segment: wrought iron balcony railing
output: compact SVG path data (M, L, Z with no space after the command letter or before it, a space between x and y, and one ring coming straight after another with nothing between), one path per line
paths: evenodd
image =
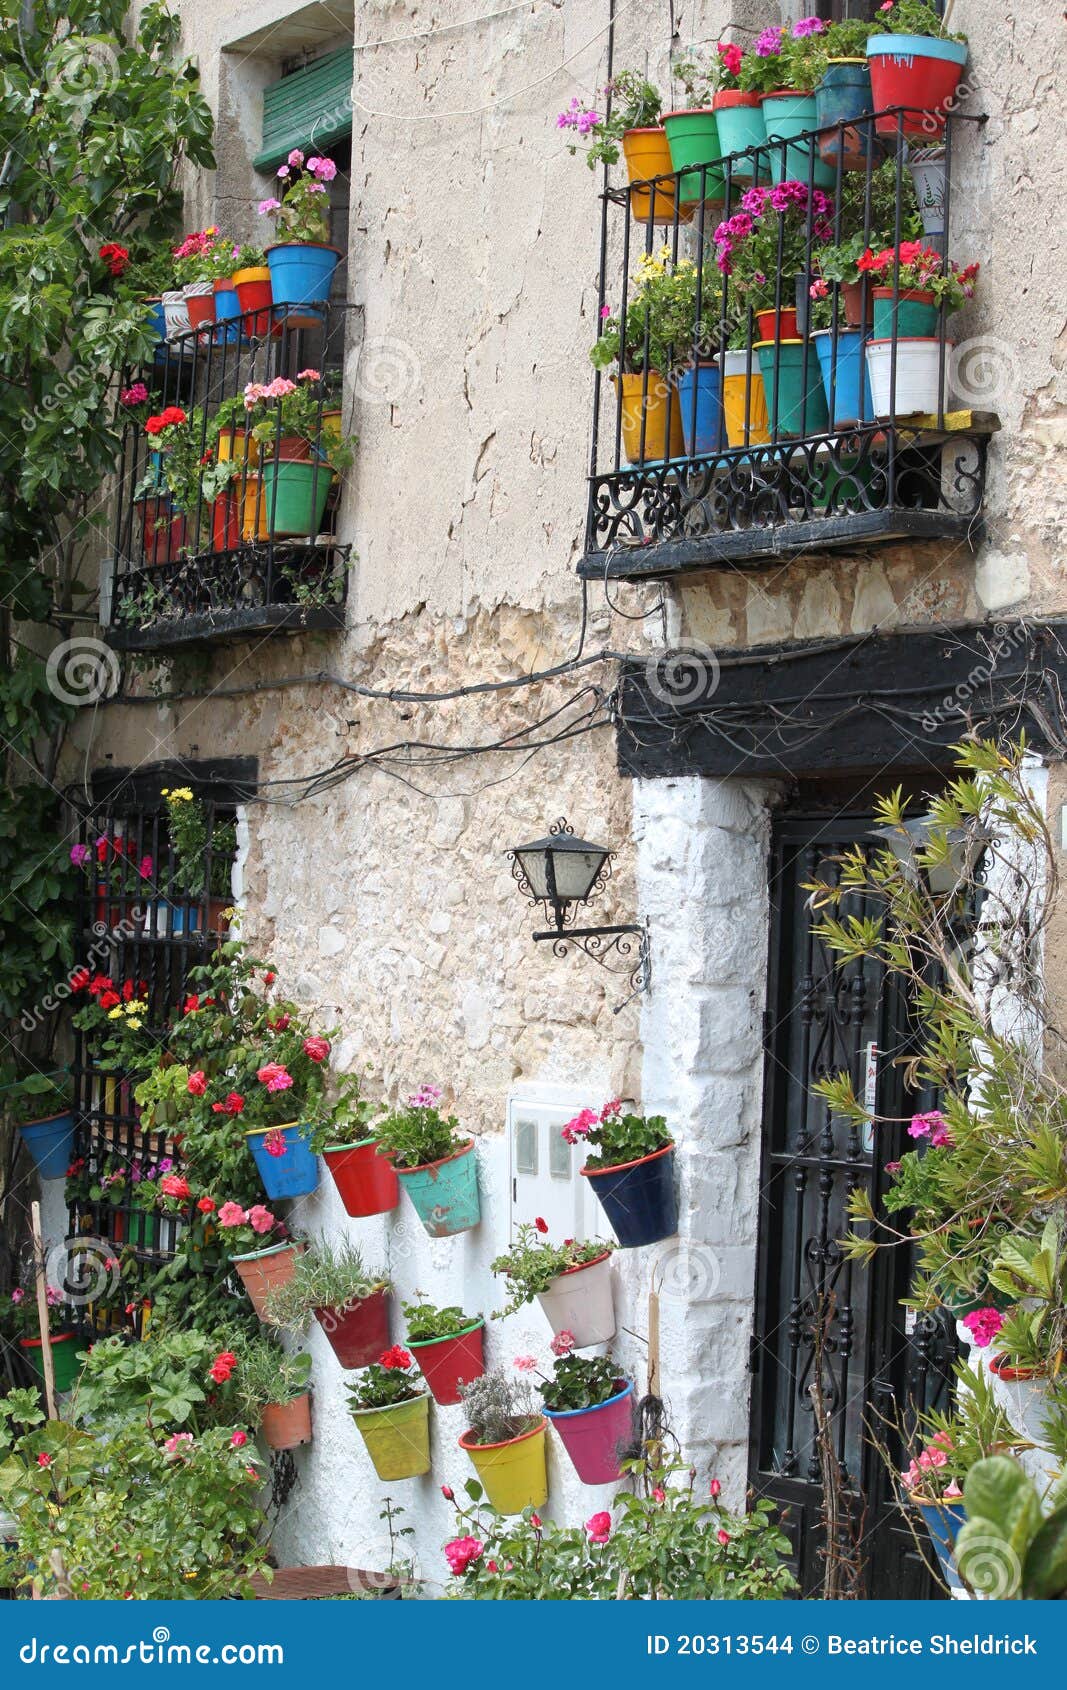
M590 578L650 579L718 567L756 568L796 552L913 537L975 542L980 529L988 439L998 419L968 405L967 378L948 329L948 303L914 300L891 261L881 275L855 260L911 241L953 260L952 182L980 119L949 114L935 146L917 152L902 109L895 108L603 193L600 311L602 334L595 384L586 538L578 573ZM753 269L757 252L768 255L766 270Z
M275 306L239 315L159 341L153 363L127 376L127 389L140 380L149 396L131 409L124 435L115 517L109 639L119 649L160 649L231 637L343 627L349 548L334 537L340 479L326 460L324 445L331 431L341 432L340 403L330 401L323 381L309 443L276 441L262 447L247 429L242 396L250 384L262 385L309 370L325 372L333 329L329 305L322 302L296 317ZM164 460L144 426L149 413L160 415L170 406L186 414L188 434L175 449L172 434L160 438L158 445L187 454L182 497L175 498ZM299 499L289 500L280 467L293 457L304 457Z

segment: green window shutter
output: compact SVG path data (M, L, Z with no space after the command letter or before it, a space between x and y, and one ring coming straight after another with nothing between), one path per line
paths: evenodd
M282 163L294 147L303 150L325 149L352 133L351 93L353 78L353 50L346 46L315 61L264 89L262 148L253 161L255 169L271 169Z

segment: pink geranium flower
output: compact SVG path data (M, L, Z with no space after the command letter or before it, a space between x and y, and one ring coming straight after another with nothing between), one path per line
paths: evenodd
M246 1224L249 1218L248 1214L238 1203L231 1201L226 1201L218 1211L218 1223L224 1227L233 1227Z
M257 1079L266 1087L268 1091L274 1093L286 1090L292 1087L293 1083L292 1077L283 1065L278 1063L270 1063L257 1070Z
M251 1207L248 1212L247 1219L253 1230L258 1234L264 1234L270 1231L275 1225L275 1217L264 1205L258 1204Z

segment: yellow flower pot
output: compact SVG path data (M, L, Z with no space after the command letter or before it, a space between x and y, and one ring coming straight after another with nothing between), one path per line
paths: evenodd
M548 1494L546 1466L545 1439L547 1421L542 1415L537 1424L516 1438L498 1444L480 1445L472 1441L472 1433L468 1431L460 1437L459 1443L469 1456L490 1503L500 1513L508 1515L521 1513L527 1506L539 1507L545 1503Z
M640 185L662 175L671 176L674 171L666 131L660 126L630 129L622 135L622 148L632 189L630 200L634 220L644 223L670 223L674 222L676 197L673 181L662 183L653 188ZM680 223L692 219L695 207L694 202L680 207L678 215Z
M376 1409L352 1409L352 1416L363 1439L378 1476L385 1481L420 1476L430 1470L429 1423L429 1395L424 1392L416 1398Z
M768 418L765 392L758 356L753 352L751 362L751 376L747 372L748 353L741 351L727 351L722 358L722 399L727 437L730 447L744 446L745 442L745 428L747 415L749 445L762 444L769 441Z
M684 445L680 399L677 392L658 372L649 371L646 378L643 373L627 374L612 378L614 385L622 384L622 405L621 426L624 455L631 465L684 455ZM642 417L644 417L644 431L642 443Z
M247 541L268 539L269 533L267 508L262 489L262 479L258 474L248 475L245 481L242 499L242 538Z
M216 450L217 460L223 462L233 459L255 466L259 461L259 444L252 436L251 432L242 428L224 429L219 433Z

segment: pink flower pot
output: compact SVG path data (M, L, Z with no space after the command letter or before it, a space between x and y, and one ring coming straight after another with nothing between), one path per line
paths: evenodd
M612 1483L620 1478L620 1453L632 1440L633 1385L627 1381L616 1380L616 1394L603 1403L591 1408L565 1411L552 1411L546 1408L545 1412L560 1438L581 1481L591 1485Z

